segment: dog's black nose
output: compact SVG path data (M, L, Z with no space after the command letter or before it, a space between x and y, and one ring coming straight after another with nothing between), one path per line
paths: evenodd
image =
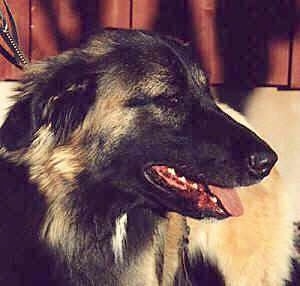
M270 150L271 151L265 152L255 152L250 155L248 159L248 167L251 174L256 177L260 179L268 175L272 168L275 164L278 158L275 152Z

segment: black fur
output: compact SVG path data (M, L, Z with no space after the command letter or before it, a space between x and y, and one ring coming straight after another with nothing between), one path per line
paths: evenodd
M176 274L175 281L174 285L179 286L199 286L203 285L216 286L225 286L225 282L222 275L216 266L206 261L201 255L201 252L196 256L190 258L188 254L184 256L184 262L178 270Z
M1 252L0 265L0 285L50 285L51 283L47 283L49 272L50 262L43 251L37 235L39 231L39 226L45 211L46 204L43 198L34 184L29 183L27 168L10 163L6 160L0 159L0 166L1 191L0 212L1 219L0 232L0 248Z
M292 265L291 277L290 281L286 282L286 286L295 286L300 285L300 263L296 259L292 259L291 265Z
M140 285L145 282L142 271L130 272L133 266L140 267L152 251L157 264L162 264L163 228L166 212L173 211L203 219L207 213L188 208L189 201L161 192L146 181L142 171L147 164L153 162L168 163L197 180L205 179L208 183L228 187L253 184L267 174L277 159L276 155L269 146L252 132L236 122L218 108L210 94L202 72L185 47L169 39L141 31L107 30L81 49L68 52L33 66L22 82L17 99L0 131L0 144L7 152L6 156L17 164L10 163L3 159L1 174L2 183L0 212L5 226L0 236L0 244L3 249L0 259L0 277L3 281L3 285L18 286L50 285L55 286L116 285ZM49 200L47 190L40 190L39 181L48 177L47 160L41 165L27 158L35 148L33 142L39 135L41 127L49 127L54 141L45 156L57 151L58 146L70 151L83 150L84 156L81 163L84 169L70 183L66 178L49 181ZM115 263L111 242L115 229L116 219L124 213L128 214L127 238L124 250L125 258L122 264ZM267 172L262 175L253 174L249 167L249 156L258 153L267 154L271 159ZM115 104L122 112L121 122L115 122L113 116ZM108 102L113 97L113 102L108 106L109 110L96 109L99 103ZM157 266L153 273L158 282L161 278L161 266ZM10 213L10 208L17 208L20 215L6 218ZM72 138L75 130L80 134L76 139ZM50 234L55 230L60 232L52 238ZM104 119L111 123L102 124ZM128 114L133 115L126 121Z

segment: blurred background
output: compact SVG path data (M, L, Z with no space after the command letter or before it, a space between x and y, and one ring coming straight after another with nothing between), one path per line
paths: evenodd
M77 46L102 27L120 27L130 29L147 29L170 35L192 44L203 67L209 76L212 89L220 99L245 114L250 122L257 130L277 151L280 159L278 165L285 181L286 191L290 193L294 203L295 221L300 221L300 71L300 0L264 0L260 1L246 0L240 1L208 0L57 0L8 0L18 28L20 39L20 44L28 58L33 62L56 54L64 50ZM8 103L7 99L22 72L4 57L0 55L0 106L3 111ZM3 56L7 48L4 42L0 42L0 52ZM0 10L6 12L0 1Z

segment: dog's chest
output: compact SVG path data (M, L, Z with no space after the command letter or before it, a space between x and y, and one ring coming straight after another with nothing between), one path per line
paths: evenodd
M130 285L135 286L155 286L159 285L158 279L156 271L156 262L154 249L151 242L148 248L147 248L137 257L133 260L129 266L128 270L121 279L122 286L126 286Z
M151 212L139 209L140 210L134 210L128 214L128 218L126 230L127 233L125 246L123 250L124 252L124 261L127 266L123 269L123 273L121 274L120 285L125 286L158 286L161 274L159 268L161 265L161 252L163 248L163 235L165 231L167 220L158 217Z

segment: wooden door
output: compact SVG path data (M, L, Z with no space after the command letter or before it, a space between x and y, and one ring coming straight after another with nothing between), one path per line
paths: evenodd
M69 48L76 47L91 34L103 26L150 29L192 42L198 52L199 58L209 75L212 84L223 84L247 86L265 85L289 87L300 87L299 68L297 64L300 60L298 53L299 31L295 32L295 39L291 34L294 26L295 14L294 2L290 0L269 0L259 1L245 0L241 2L221 0L87 0L8 0L16 19L20 33L21 44L25 52L32 61L39 60L58 53ZM0 62L0 79L16 78L19 74L18 70L1 57ZM296 0L299 7L300 0Z

